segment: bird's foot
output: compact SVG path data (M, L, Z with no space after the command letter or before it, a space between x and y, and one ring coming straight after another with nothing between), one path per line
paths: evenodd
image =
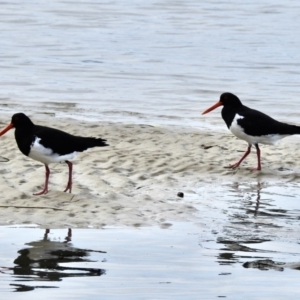
M255 171L261 171L261 167L256 167L258 168L251 168L250 170L254 172Z
M34 193L33 195L38 195L47 194L48 192L48 188L44 188L41 192Z
M65 190L63 191L65 192L69 191L69 193L71 193L72 185L73 184L68 183L68 184Z
M228 168L233 169L237 168L240 164L238 163L233 164L228 166L223 167L225 168Z

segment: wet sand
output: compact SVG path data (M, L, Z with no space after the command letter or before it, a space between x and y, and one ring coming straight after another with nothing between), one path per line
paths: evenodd
M138 226L153 225L166 226L173 221L197 221L199 210L191 200L200 187L209 192L223 182L266 182L271 183L297 182L300 175L300 154L298 150L300 139L296 137L288 137L275 146L262 146L262 172L254 172L249 169L256 166L255 150L237 170L231 170L224 167L240 158L247 147L246 143L235 138L227 131L203 131L191 128L164 127L133 124L89 122L58 118L39 114L30 116L35 123L58 128L73 134L106 138L110 146L102 148L94 148L78 154L74 162L73 190L71 194L62 192L66 185L68 168L65 164L50 164L51 173L49 186L50 192L46 195L36 196L32 194L41 189L44 183L45 170L43 165L21 154L16 144L12 130L1 137L0 157L2 156L0 185L3 192L0 196L0 221L2 225L11 224L34 223L44 227L58 228L65 227L102 227L107 225L128 226ZM6 116L0 119L3 128L9 121ZM183 192L185 197L181 198L177 196L177 192Z
M74 163L73 194L63 193L67 179L67 166L63 164L51 165L50 192L45 196L32 196L44 183L44 166L22 155L17 148L12 131L1 137L1 178L0 215L1 225L0 229L2 253L0 275L2 279L0 288L4 293L32 291L31 297L43 297L46 290L51 297L64 298L68 295L85 300L88 291L91 298L103 295L108 299L132 298L157 299L198 299L202 297L229 297L250 299L278 299L288 295L295 298L299 297L299 291L293 288L298 283L299 258L299 220L300 212L299 189L299 139L295 137L285 139L275 146L262 146L262 172L253 172L249 169L257 164L255 152L235 171L223 167L239 159L247 145L235 138L227 131L202 131L198 129L115 123L94 123L35 114L30 116L34 122L68 131L73 134L96 136L106 138L111 147L91 149L78 155ZM0 118L2 128L8 123L7 116ZM177 197L178 192L184 192L184 198ZM50 228L48 234L43 228Z

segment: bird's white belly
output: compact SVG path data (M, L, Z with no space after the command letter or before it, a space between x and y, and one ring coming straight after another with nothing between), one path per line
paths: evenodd
M39 143L40 139L41 138L36 138L31 147L28 157L41 162L47 165L51 163L58 163L71 160L76 156L76 152L64 155L60 155L56 153L53 152L52 149L44 147L44 146Z
M260 144L258 143L264 144L268 144L272 145L276 144L279 140L285 137L290 136L288 135L273 134L258 136L252 136L245 133L243 128L236 122L238 121L236 120L244 118L242 116L236 115L230 127L230 131L237 137L248 142L250 144Z

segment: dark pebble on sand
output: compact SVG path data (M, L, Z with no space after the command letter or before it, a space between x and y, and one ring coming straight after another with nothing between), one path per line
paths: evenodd
M179 192L178 191L177 196L183 198L184 197L184 193L183 192Z

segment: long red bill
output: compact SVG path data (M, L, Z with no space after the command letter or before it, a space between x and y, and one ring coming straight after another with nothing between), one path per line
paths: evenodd
M14 128L14 127L13 123L11 123L5 127L0 133L0 136L4 135L6 132L13 128Z
M202 114L203 115L213 110L218 107L223 105L223 103L219 101L218 102L209 108L205 110Z

